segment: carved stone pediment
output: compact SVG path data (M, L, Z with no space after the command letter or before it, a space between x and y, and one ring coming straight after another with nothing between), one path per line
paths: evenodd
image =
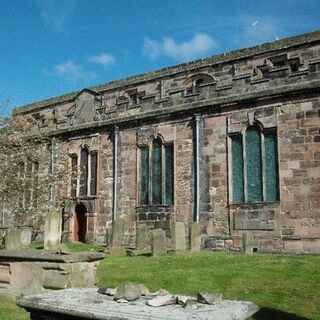
M83 89L75 98L74 103L68 111L67 116L71 125L74 125L92 122L96 120L96 110L101 106L101 101L98 97L98 93L87 89Z

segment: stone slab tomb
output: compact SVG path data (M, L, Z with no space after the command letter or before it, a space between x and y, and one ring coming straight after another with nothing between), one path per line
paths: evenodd
M105 254L99 253L90 253L86 252L66 255L55 254L40 250L0 250L0 288L11 291L7 293L17 293L28 294L40 292L46 289L62 289L74 287L93 287L96 283L96 269L99 261L105 257Z
M225 300L215 305L203 304L196 308L184 308L180 305L176 304L157 307L148 306L146 302L155 297L144 297L130 302L122 303L116 302L113 297L98 293L98 289L88 288L78 288L74 289L61 290L57 292L49 292L42 294L27 296L18 300L17 304L30 312L32 320L56 320L60 319L71 320L91 319L102 320L114 320L118 319L125 320L131 320L135 319L144 320L183 320L187 319L208 320L246 320L260 309L252 302Z

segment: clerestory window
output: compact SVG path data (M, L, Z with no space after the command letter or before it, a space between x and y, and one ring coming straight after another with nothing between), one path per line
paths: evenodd
M278 171L277 142L277 138L276 131L264 131L255 125L247 127L243 133L231 136L231 171L232 203L255 202L273 202L279 200Z
M140 147L140 196L139 203L142 205L172 205L174 200L173 192L173 144L163 144L160 138L154 139L150 145Z

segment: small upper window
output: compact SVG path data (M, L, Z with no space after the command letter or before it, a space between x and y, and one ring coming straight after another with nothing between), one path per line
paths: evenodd
M199 93L200 91L200 89L203 84L212 82L215 80L210 75L204 74L197 74L188 79L185 83L186 87L186 95L194 93Z

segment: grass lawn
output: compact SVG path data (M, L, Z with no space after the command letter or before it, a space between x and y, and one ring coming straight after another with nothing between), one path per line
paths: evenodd
M100 286L116 286L124 282L144 283L152 291L163 287L173 293L181 293L194 295L201 290L223 293L224 297L230 299L237 299L253 301L261 307L261 311L251 319L260 320L286 320L320 319L320 256L268 255L251 255L231 254L219 252L203 252L199 254L171 255L163 257L157 257L139 256L133 257L115 256L109 257L101 262L98 271ZM14 307L14 304L0 298L0 319L28 319L25 313Z

